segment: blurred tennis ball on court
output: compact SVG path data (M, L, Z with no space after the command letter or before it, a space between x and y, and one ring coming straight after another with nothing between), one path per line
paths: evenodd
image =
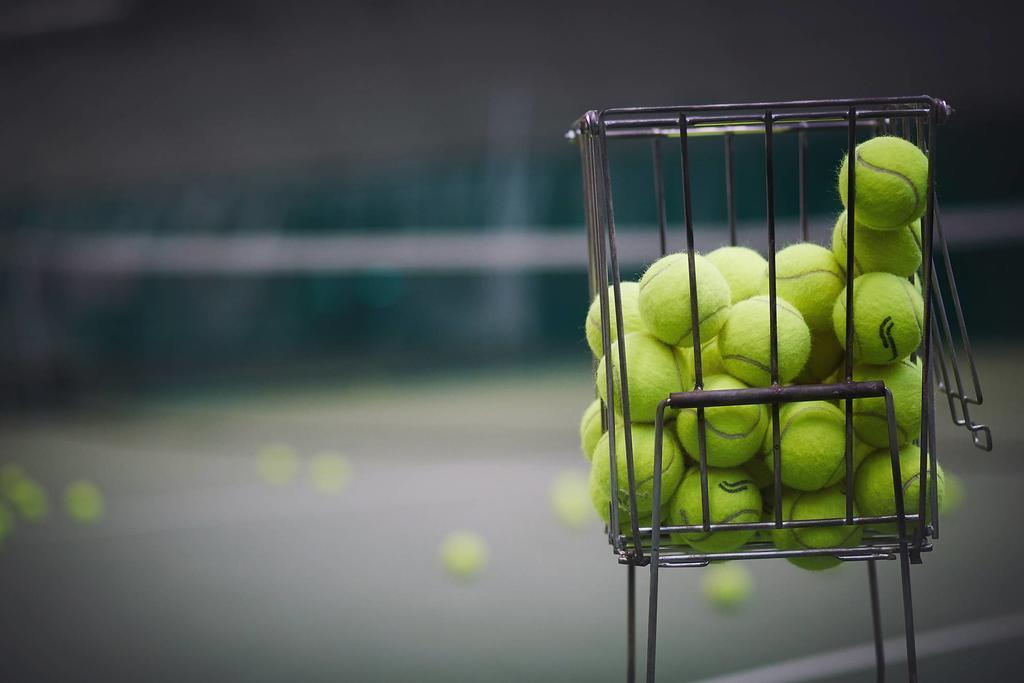
M702 589L705 598L710 605L721 612L728 613L735 612L748 602L753 592L753 578L749 570L736 562L711 564L705 571L702 582Z
M577 528L581 527L593 518L592 506L589 493L587 475L574 471L566 471L559 474L554 480L550 489L550 499L551 505L558 519L568 527Z
M467 531L457 531L449 534L444 538L440 546L439 553L442 564L446 571L455 578L463 580L472 580L479 576L487 564L488 556L488 549L486 541L478 534Z
M6 496L19 516L31 522L41 522L47 518L49 510L49 501L47 493L39 484L30 478L26 477L15 482Z
M16 518L8 506L4 504L0 503L0 541L7 538L14 530L16 525Z
M95 484L86 480L78 480L73 482L66 488L63 500L66 513L74 520L81 523L95 523L103 518L105 507L103 494Z
M266 483L274 485L283 485L291 482L295 479L299 466L299 459L293 448L287 444L279 443L265 445L258 453L258 467L260 476Z
M0 466L0 495L10 498L12 492L18 482L28 478L27 474L21 466L14 463L6 463Z
M347 485L351 477L352 470L350 461L345 457L337 453L329 451L325 451L314 455L309 464L309 477L314 490L325 495L339 494Z

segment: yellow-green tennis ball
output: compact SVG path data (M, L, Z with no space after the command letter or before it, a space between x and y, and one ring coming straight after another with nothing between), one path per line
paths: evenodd
M702 586L704 597L713 608L725 613L733 613L747 603L753 592L753 579L749 570L736 562L730 563L714 563L706 569L703 577Z
M702 377L706 378L712 375L727 374L718 349L717 337L701 344L701 353ZM693 388L696 369L694 347L683 349L689 370L688 383L685 387L686 391Z
M784 405L780 411L780 441L781 479L784 486L803 491L819 490L837 483L845 476L845 414L837 407L825 401L809 401ZM770 428L766 433L764 447L768 467L774 472L773 433Z
M835 331L830 327L822 332L812 332L810 356L802 371L793 381L797 384L812 384L824 382L833 375L842 363L844 354L843 350L835 336Z
M755 523L760 521L762 513L762 495L748 473L741 468L708 468L708 496L710 523L714 524L737 523ZM703 524L702 494L700 472L695 467L684 479L670 502L668 513L669 523L674 526L694 526ZM674 534L673 538L680 536L682 541L703 552L727 552L737 549L753 538L755 530L736 530Z
M770 304L768 296L756 296L733 305L718 338L718 347L726 372L752 386L766 386L770 384ZM811 342L810 332L800 312L784 299L778 298L776 302L778 342L778 370L780 383L788 383L800 373L809 357Z
M966 496L966 488L962 479L958 476L950 472L946 472L944 476L945 494L942 511L946 515L952 515L958 513L963 506Z
M857 545L862 537L863 527L856 525L805 527L790 529L772 529L772 542L781 550L816 549L851 547ZM784 492L782 503L783 518L788 521L797 520L821 520L846 518L846 496L838 487L833 486L817 491L809 492L790 490ZM843 562L834 556L787 557L792 564L807 570L823 570L837 566ZM858 514L855 504L854 515Z
M869 454L857 471L855 482L855 498L860 514L870 517L896 515L896 506L893 482L891 453L887 448ZM905 514L915 514L918 510L920 492L920 449L913 445L907 445L899 450L900 473L902 481ZM941 465L937 466L937 494L940 510L942 508L945 492L944 474ZM926 520L930 520L930 493L926 483ZM887 532L895 529L897 525L881 525ZM930 462L927 468L929 482L931 478Z
M0 541L7 538L15 530L16 524L16 520L14 515L8 507L2 503L0 503Z
M856 149L857 164L856 175L856 220L878 230L893 230L909 224L923 215L927 198L928 159L914 144L900 138L889 136L880 136L859 144ZM838 188L844 207L849 208L847 202L848 176L848 157L843 159L838 178Z
M856 363L885 364L897 362L908 356L920 346L922 335L923 299L913 284L906 279L889 273L872 272L856 277L853 286L854 311L853 324L853 356ZM836 298L833 310L833 321L838 342L845 347L846 323L846 292L845 287Z
M691 324L691 314L688 255L684 253L674 253L661 258L650 266L641 278L639 301L641 316L648 331L663 342L676 346L691 347L693 343ZM729 310L731 299L729 284L719 270L707 259L699 255L694 255L697 290L699 330L702 344L717 335Z
M706 258L717 267L728 283L730 290L732 303L736 303L759 293L760 288L767 271L767 261L757 252L747 247L731 246L724 246L709 253Z
M448 533L440 545L439 554L442 565L449 574L457 579L468 580L476 578L483 570L487 563L489 554L486 541L478 534L466 531Z
M624 321L623 334L644 331L645 327L640 315L639 304L639 283L623 280L620 284L620 291L622 307L622 317ZM600 301L599 297L595 297L589 308L585 324L585 334L588 345L595 356L599 358L603 355L603 342L601 328L601 320ZM612 323L610 327L610 338L613 343L617 340L617 328L616 323L618 319L615 306L613 285L608 287L608 310Z
M326 451L314 455L309 464L309 472L310 482L314 490L325 495L335 495L341 493L349 483L352 475L352 465L346 457L337 453Z
M604 432L602 425L602 404L600 400L594 400L587 408L583 414L580 424L580 435L581 449L586 459L591 462L593 455L593 450L598 440Z
M716 467L735 467L749 460L760 450L769 421L767 406L762 404L717 407L705 409L707 463ZM698 424L696 408L691 408L678 411L676 419L677 434L684 449L695 459L699 458ZM711 375L705 379L704 390L726 390L748 388L745 384L729 375Z
M572 528L579 528L592 518L592 507L589 494L588 479L585 475L575 471L567 471L559 474L552 483L549 493L549 499L553 510L560 521L565 525Z
M28 476L22 467L15 463L4 463L0 468L0 493L5 497L10 498L16 484L21 481L28 478Z
M84 523L95 523L103 518L105 507L104 498L100 490L94 483L84 480L77 480L67 487L64 494L64 506L68 516L77 522Z
M886 272L905 277L913 275L921 264L922 254L920 220L915 220L909 225L886 231L873 229L858 222L854 258L854 277L867 272ZM832 251L839 265L845 270L847 262L847 212L843 211L836 221L832 237Z
M283 485L292 481L295 477L299 467L299 459L293 448L284 443L274 443L263 447L258 454L258 470L261 477L266 483L274 485Z
M646 332L637 332L625 336L625 348L630 416L631 421L650 423L655 422L658 403L667 398L670 393L683 391L689 384L689 371L683 350L663 343ZM606 363L610 356L612 362L614 403L615 412L621 415L621 375L619 363L619 348L617 343L613 343L608 354L599 361L595 377L598 395L603 402L608 402L607 390Z
M637 512L640 516L649 518L653 505L655 426L633 422L631 429ZM609 433L604 433L595 447L588 487L594 508L605 522L609 521L609 506L611 499ZM662 430L662 468L660 496L662 501L669 500L681 481L685 467L682 451L671 427ZM630 500L626 450L625 430L622 425L616 425L615 433L616 439L615 451L617 480L617 498L621 518L629 513Z
M922 371L920 363L905 359L897 363L886 365L859 365L854 367L853 379L857 381L882 380L892 393L898 444L903 445L918 437L920 432L922 412ZM876 448L889 448L887 411L884 398L860 399L854 402L854 429L859 439Z
M795 307L801 314L807 326L814 332L821 332L832 328L831 315L835 297L845 286L845 276L831 251L819 245L808 243L798 243L785 248L776 255L776 295ZM767 294L770 288L767 275L762 282L760 293Z
M44 489L36 482L28 477L15 482L8 496L12 505L21 517L31 522L41 522L47 518L49 510L49 499Z

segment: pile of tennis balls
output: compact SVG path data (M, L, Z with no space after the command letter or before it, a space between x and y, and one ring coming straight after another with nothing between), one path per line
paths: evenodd
M880 136L857 147L855 259L852 276L854 308L852 348L846 349L847 212L836 219L830 248L802 241L776 253L776 305L779 381L785 385L843 381L846 354L852 354L855 380L882 380L893 393L905 500L911 511L919 496L919 449L913 442L921 428L921 363L912 357L922 341L923 299L915 277L921 263L921 217L925 209L928 161L918 148L901 138ZM585 323L586 340L597 360L596 387L599 398L586 409L580 427L582 451L592 464L588 490L597 513L608 523L611 501L609 434L603 427L606 401L613 401L616 419L617 500L621 530L629 529L629 496L622 415L617 329L623 325L637 507L642 526L648 526L652 509L656 406L671 393L692 390L695 380L688 253L672 253L652 263L638 282L621 282L621 316L616 316L613 292L609 287L610 349L603 349L599 300L592 301ZM704 389L731 389L770 385L770 308L767 260L749 247L726 246L694 258ZM749 523L774 519L771 413L765 404L709 408L705 410L710 523ZM786 520L845 517L845 412L836 402L814 401L783 405L780 411L782 510ZM661 519L668 525L699 525L703 522L696 409L666 412L662 436ZM854 401L855 514L869 516L896 514L884 398ZM862 525L772 530L770 540L780 549L850 547L861 541ZM707 553L732 551L755 539L757 531L740 530L672 535L672 541ZM841 564L833 555L790 560L798 566L816 571ZM843 159L837 181L839 195L846 208L848 159ZM605 364L612 363L613 387L609 398ZM938 469L938 499L945 497L942 470Z

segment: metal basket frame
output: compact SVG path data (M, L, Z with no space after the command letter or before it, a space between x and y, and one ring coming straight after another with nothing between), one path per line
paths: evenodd
M621 534L615 494L609 508L608 540L622 564L628 565L627 604L627 680L635 679L636 642L635 567L650 566L646 680L655 680L659 568L705 566L711 561L831 555L846 561L867 561L878 679L885 675L875 561L899 559L907 646L908 680L918 680L909 565L918 563L939 536L933 381L948 400L952 421L970 431L976 447L992 449L990 429L972 420L969 407L982 404L982 393L944 236L941 229L935 187L937 129L953 112L943 100L925 96L681 106L617 108L586 112L566 135L580 145L589 264L590 295L599 300L603 349L612 349L611 311L621 320L622 303L608 143L617 138L650 139L661 256L667 252L667 224L661 146L664 139L677 136L689 280L695 382L693 390L670 394L659 403L656 420L652 512L650 526L642 526L637 510L624 331L616 325L622 420L617 426L612 401L603 406L602 420L609 433L611 490L618 491L615 429L623 428L629 496L628 534ZM922 225L922 279L925 304L921 346L916 353L922 360L922 424L919 436L921 481L927 481L909 513L905 507L892 395L882 381L853 381L853 354L845 354L844 379L838 383L784 386L779 383L775 266L776 241L774 137L783 134L798 134L799 211L802 237L808 240L805 182L807 137L817 129L847 128L847 152L855 156L858 127L915 141L928 158L927 199ZM704 390L696 281L689 137L720 136L724 141L726 196L730 244L737 244L733 183L735 134L761 134L764 138L770 325L770 386L730 390ZM705 409L711 406L767 404L771 411L774 505L772 522L710 524ZM779 410L782 403L837 399L845 402L846 517L795 521L783 520ZM880 518L853 515L853 400L882 397L886 403L896 514ZM665 526L660 525L662 442L665 409L696 408L698 431L699 461L703 515L701 525ZM665 533L758 529L763 530L852 525L868 527L896 523L896 535L866 528L862 542L854 547L780 550L765 542L753 542L729 553L703 553L661 542ZM852 348L853 289L856 219L856 163L848 164L846 348ZM934 263L937 244L960 345L956 343ZM613 363L605 363L606 396L614 396ZM966 356L971 384L965 387L960 365L961 353Z

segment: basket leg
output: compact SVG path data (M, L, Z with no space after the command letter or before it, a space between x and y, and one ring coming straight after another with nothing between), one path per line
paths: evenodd
M636 621L635 598L636 593L635 582L635 568L633 564L628 565L627 608L627 683L635 683L636 671Z
M650 564L651 571L649 592L650 596L648 619L646 677L647 683L655 683L655 675L657 632L658 582L659 564L657 554L653 554Z
M909 551L906 541L902 540L900 544L900 565L904 615L904 624L906 640L908 676L909 683L917 683L918 679L917 667L915 633L911 588Z
M876 665L876 679L878 683L885 683L885 659L880 610L876 561L870 559L867 563L869 584L869 590L871 606Z

